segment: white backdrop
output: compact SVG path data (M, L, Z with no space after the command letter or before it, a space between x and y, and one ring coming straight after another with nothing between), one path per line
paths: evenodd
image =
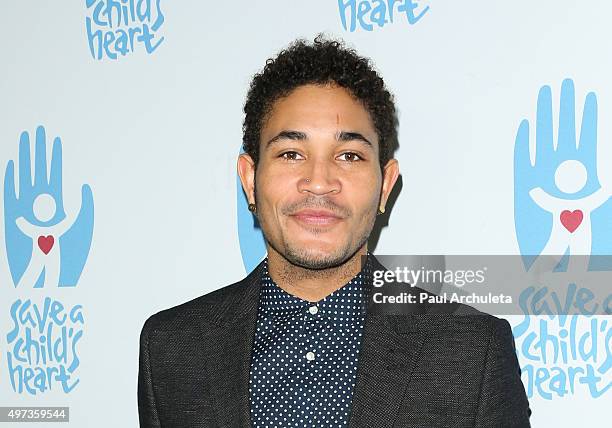
M347 30L342 26L342 0L204 2L134 1L136 7L151 8L150 20L142 19L154 36L150 53L144 41L136 41L131 50L113 60L106 52L90 51L87 22L93 22L96 7L108 7L107 1L53 2L33 1L4 2L0 16L0 166L4 175L10 160L19 175L19 140L25 130L29 135L33 171L37 128L44 126L49 169L54 137L61 137L63 203L66 213L76 215L82 207L82 185L90 186L94 206L82 215L83 235L76 238L87 261L77 268L62 258L62 269L78 274L76 285L34 287L33 283L16 286L13 271L20 271L19 263L11 259L16 244L15 219L8 214L6 187L3 194L0 260L0 405L70 406L70 424L76 427L137 426L136 388L139 332L147 316L245 277L237 226L236 158L241 146L242 107L250 77L264 65L266 59L297 37L313 38L319 31L342 38L364 55L371 57L395 96L400 118L400 166L404 185L375 251L380 254L519 254L515 225L514 142L521 119L529 120L534 137L538 92L543 85L551 86L554 130L557 126L561 87L563 79L573 79L576 101L576 122L580 124L585 96L594 91L598 102L598 163L601 186L610 181L612 153L612 87L611 6L608 1L515 1L511 2L430 0L396 2L393 21L368 31L369 13L350 31L350 1ZM50 390L20 393L13 388L8 359L13 353L11 306L20 298L42 307L47 296L69 309L80 304L83 322L73 324L83 335L72 343L80 361L71 378L77 385L67 393L53 380ZM533 427L605 426L609 421L610 392L598 394L576 380L573 391L548 397L536 387L530 397ZM598 319L597 361L575 359L565 364L530 362L522 352L523 336L517 339L521 365L599 367L597 387L600 392L612 383L611 319ZM93 28L104 32L143 31L143 21L129 17L118 26ZM612 243L612 225L601 220L598 237ZM358 0L353 8L380 7L380 1ZM589 320L580 320L579 332L589 332ZM117 2L131 8L132 1Z

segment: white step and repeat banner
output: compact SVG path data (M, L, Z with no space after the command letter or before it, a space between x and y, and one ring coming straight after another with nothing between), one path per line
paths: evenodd
M263 246L237 182L236 159L241 147L242 108L250 78L275 53L297 37L312 39L319 32L342 39L373 61L396 98L399 113L401 190L374 251L380 254L537 254L546 248L563 252L585 247L594 254L612 254L612 202L606 196L612 188L612 3L605 1L376 0L240 1L96 0L63 1L3 1L0 16L0 165L2 176L0 275L0 406L69 406L71 427L137 426L136 388L139 332L147 316L241 279L263 257ZM609 426L612 373L612 319L608 316L511 318L534 427ZM581 232L569 243L553 223ZM573 304L569 296L557 304ZM534 197L536 188L546 197Z

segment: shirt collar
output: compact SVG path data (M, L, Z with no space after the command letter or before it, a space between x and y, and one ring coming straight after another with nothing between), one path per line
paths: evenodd
M326 318L337 324L348 326L355 318L366 315L366 300L364 296L364 282L371 279L371 256L368 251L366 262L361 271L347 283L343 286L317 302L310 302L295 296L282 289L270 278L268 270L268 259L265 257L261 278L261 290L259 306L264 316L269 317L278 322L283 322L289 319L305 315L314 318Z

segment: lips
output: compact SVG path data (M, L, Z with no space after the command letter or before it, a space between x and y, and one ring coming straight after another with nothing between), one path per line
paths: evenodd
M315 225L328 225L335 224L343 219L330 211L322 210L316 210L308 209L306 210L302 210L292 215L292 217L301 222L306 224Z

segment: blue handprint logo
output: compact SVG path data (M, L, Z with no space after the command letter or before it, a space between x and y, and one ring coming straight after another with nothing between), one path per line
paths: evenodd
M558 256L560 262L565 255L612 255L612 205L609 201L612 191L612 187L600 181L597 171L597 98L593 91L586 96L579 139L576 136L575 109L575 93L573 81L568 78L562 82L557 141L554 145L551 87L547 86L541 88L538 95L535 134L535 156L531 156L529 141L529 123L526 119L521 122L516 136L514 158L515 208L515 226L520 250L528 269L540 255ZM609 259L599 258L591 261L590 270L612 270L612 266L607 266ZM594 261L598 262L600 266L594 266Z
M9 161L5 172L4 187L4 209L5 241L9 267L15 287L67 287L76 286L86 261L90 249L93 232L94 206L91 188L85 183L81 190L81 207L78 213L66 213L63 206L62 177L62 147L60 138L56 137L53 142L50 174L47 174L46 145L46 135L44 127L39 126L36 131L33 181L32 179L30 155L30 136L25 130L21 135L19 146L19 183L18 194L15 185L15 170L13 160Z

